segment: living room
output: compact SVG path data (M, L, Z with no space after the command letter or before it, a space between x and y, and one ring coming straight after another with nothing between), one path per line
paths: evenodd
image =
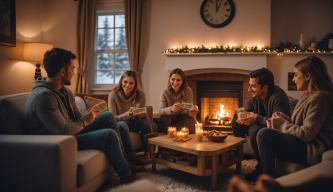
M146 104L153 107L154 112L158 111L161 92L167 85L169 71L177 67L183 69L188 76L218 73L222 75L229 74L247 75L251 71L258 68L265 67L273 71L276 84L284 90L288 95L298 100L303 94L289 88L288 73L293 72L294 63L310 55L315 55L322 59L327 65L329 75L333 78L333 57L332 48L327 47L332 39L333 26L331 23L333 2L329 0L320 0L316 1L306 0L255 0L249 1L233 0L235 8L235 14L231 22L221 28L215 28L206 24L201 17L200 10L203 0L145 0L143 4L143 20L140 62L140 72L142 87L146 95ZM14 22L16 26L15 37L16 35L15 46L0 45L0 77L1 85L0 96L29 92L34 84L35 64L24 60L22 56L25 42L35 42L50 43L55 47L64 48L78 55L78 35L77 28L78 22L79 0L16 0L16 18ZM265 53L261 51L255 54L236 51L230 53L214 54L210 52L203 54L196 54L190 53L180 54L164 53L167 49L187 47L201 47L232 46L236 48L243 47L278 47L289 42L294 45L300 46L301 38L304 49L315 50L315 53ZM98 85L95 81L95 65L93 61L85 75L88 82L88 93L93 94L108 94L115 85ZM123 0L110 0L111 4L119 9L123 4ZM70 87L74 93L78 83L77 72ZM317 51L323 43L327 45L325 53ZM42 66L42 76L46 78L46 73ZM242 105L249 99L244 97ZM99 1L107 4L107 0Z

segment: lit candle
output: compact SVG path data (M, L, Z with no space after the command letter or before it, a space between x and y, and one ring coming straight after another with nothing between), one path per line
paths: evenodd
M199 129L198 128L202 129L202 123L197 122L196 124L195 122L195 129Z
M183 127L181 130L181 132L186 133L188 136L189 132L189 129L187 127Z
M176 132L176 138L179 142L180 141L185 139L185 133L181 131L177 131L179 132Z
M168 127L168 135L171 139L172 138L176 136L176 128L174 127Z
M203 138L203 129L198 129L200 128L196 129L196 137L199 142L202 142Z

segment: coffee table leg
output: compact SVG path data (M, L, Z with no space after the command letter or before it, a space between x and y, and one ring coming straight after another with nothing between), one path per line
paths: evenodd
M240 174L242 170L241 171L242 167L243 151L243 145L242 145L238 147L237 148L237 154L238 162L236 164L236 170L237 174Z
M236 163L236 172L237 174L241 174L241 169L242 167L241 162L242 161Z
M154 171L155 173L156 169L156 162L155 149L155 145L150 145L150 154L152 162L152 171Z
M211 186L212 190L216 190L217 186L217 182L218 170L219 159L218 155L214 155L213 157L212 155L212 179Z

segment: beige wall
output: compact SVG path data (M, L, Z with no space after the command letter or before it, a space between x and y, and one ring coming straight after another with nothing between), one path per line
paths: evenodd
M253 44L258 42L264 45L270 45L270 0L254 0L250 1L234 0L236 8L236 14L233 21L226 27L217 29L207 26L202 20L199 11L202 0L150 0L151 5L150 14L149 46L148 54L145 63L143 74L143 83L147 98L147 103L153 106L157 110L159 103L159 95L163 88L166 87L168 72L168 67L166 63L166 57L160 53L170 47L174 46L211 44L216 45L232 43L239 45Z
M280 41L284 42L288 41L295 44L299 42L300 33L303 33L305 46L308 47L311 41L319 42L329 33L333 33L333 25L331 19L333 16L332 6L333 8L333 0L318 0L314 1L310 0L272 0L272 14L271 19L272 26L271 28L272 46L276 46ZM296 62L306 57L307 55L289 56L285 55L281 57L277 56L268 58L268 68L274 72L276 82L286 91L288 95L298 98L303 94L300 92L287 90L287 73L293 71L293 67ZM333 79L333 55L320 55L319 57L326 62L329 74Z
M34 82L33 78L34 74L35 66L30 63L22 61L21 57L23 44L22 42L48 42L53 44L54 46L68 49L76 53L76 34L77 2L70 0L16 0L16 25L17 31L16 35L17 39L17 43L16 47L12 47L0 46L0 80L1 84L0 91L0 95L10 94L30 91ZM46 76L44 69L42 72L44 77Z
M294 70L294 66L296 62L308 56L309 55L300 55L296 56L296 55L291 56L285 55L283 56L272 56L268 57L268 65L267 67L274 73L275 79L276 84L280 86L282 89L286 91L287 95L288 95L295 98L300 98L300 97L303 93L304 92L296 91L288 91L288 72L293 72ZM331 80L333 77L333 55L319 55L321 56L317 56L322 59L326 64Z
M157 109L161 90L166 86L169 67L166 62L166 56L160 55L162 51L171 46L211 44L224 44L232 42L240 45L259 42L265 45L269 45L279 41L291 41L296 43L299 37L299 33L303 33L306 41L311 38L320 39L327 33L333 31L331 22L329 18L333 18L333 12L327 9L333 5L331 0L318 0L314 2L310 0L295 0L291 1L285 0L254 0L250 1L234 0L236 7L236 15L234 19L228 26L218 29L211 28L204 24L200 17L199 11L202 0L148 0L149 4L148 10L149 20L146 34L149 38L147 44L148 50L143 71L143 84L147 97L147 103ZM16 0L17 8L17 47L0 46L0 95L30 91L33 83L34 65L21 61L22 41L43 41L52 43L56 46L71 50L76 54L76 39L77 1L69 0ZM276 83L287 91L287 72L292 71L294 63L305 56L286 56L280 57L268 57L267 67L274 71ZM333 78L333 55L328 56L321 56L328 64L329 72ZM291 91L289 95L297 97L301 94Z
M333 14L332 8L333 8L333 0L272 0L272 46L276 46L280 41L284 42L288 41L295 44L299 42L300 33L303 33L304 42L307 47L312 41L318 42L322 40L329 32L333 33L333 26L332 22Z

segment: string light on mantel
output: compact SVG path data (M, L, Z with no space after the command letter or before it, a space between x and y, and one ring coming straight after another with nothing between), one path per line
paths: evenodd
M249 46L245 47L235 46L224 46L222 45L213 47L204 45L197 47L188 47L187 45L179 48L170 48L164 51L162 54L170 55L177 54L210 54L218 54L225 53L223 54L234 53L243 54L250 53L270 53L279 55L283 55L283 53L333 53L333 50L329 50L317 49L309 50L301 49L299 46L295 45L288 47L289 48L283 47L271 48L271 47Z

